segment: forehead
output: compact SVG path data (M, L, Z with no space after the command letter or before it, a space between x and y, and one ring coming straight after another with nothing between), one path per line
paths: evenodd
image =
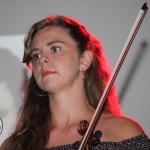
M66 29L59 27L45 27L45 28L37 32L34 37L31 44L31 48L32 48L38 45L38 44L50 42L55 40L59 40L70 43L74 43L75 44L74 40L72 39L67 30L68 29Z

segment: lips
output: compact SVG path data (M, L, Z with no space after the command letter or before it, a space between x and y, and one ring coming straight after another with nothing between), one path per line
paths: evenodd
M56 73L55 71L43 71L42 73L42 77L44 77L48 75Z

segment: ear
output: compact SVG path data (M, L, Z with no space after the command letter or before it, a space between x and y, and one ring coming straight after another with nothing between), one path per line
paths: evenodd
M84 52L80 59L80 70L82 71L86 71L89 67L91 64L93 57L93 55L91 51L89 50L88 50L84 51Z

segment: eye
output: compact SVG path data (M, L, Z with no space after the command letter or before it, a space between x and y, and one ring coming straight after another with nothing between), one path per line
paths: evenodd
M30 57L34 60L36 60L40 58L41 56L41 54L34 54Z
M59 47L55 46L54 46L51 48L53 52L57 52L61 49Z

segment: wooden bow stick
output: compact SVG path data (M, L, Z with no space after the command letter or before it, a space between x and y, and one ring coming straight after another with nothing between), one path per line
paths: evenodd
M129 35L125 44L118 60L110 78L105 89L101 98L98 105L93 117L89 125L88 125L87 121L84 120L80 122L82 128L83 125L84 130L80 132L80 128L78 131L80 134L85 136L82 139L81 143L79 143L79 150L87 150L91 149L91 145L90 141L91 141L92 134L96 126L99 119L102 107L106 99L113 84L121 67L126 56L136 35L143 20L148 10L147 3L144 3L144 4L140 10L140 11L131 30ZM85 131L86 130L88 131Z

